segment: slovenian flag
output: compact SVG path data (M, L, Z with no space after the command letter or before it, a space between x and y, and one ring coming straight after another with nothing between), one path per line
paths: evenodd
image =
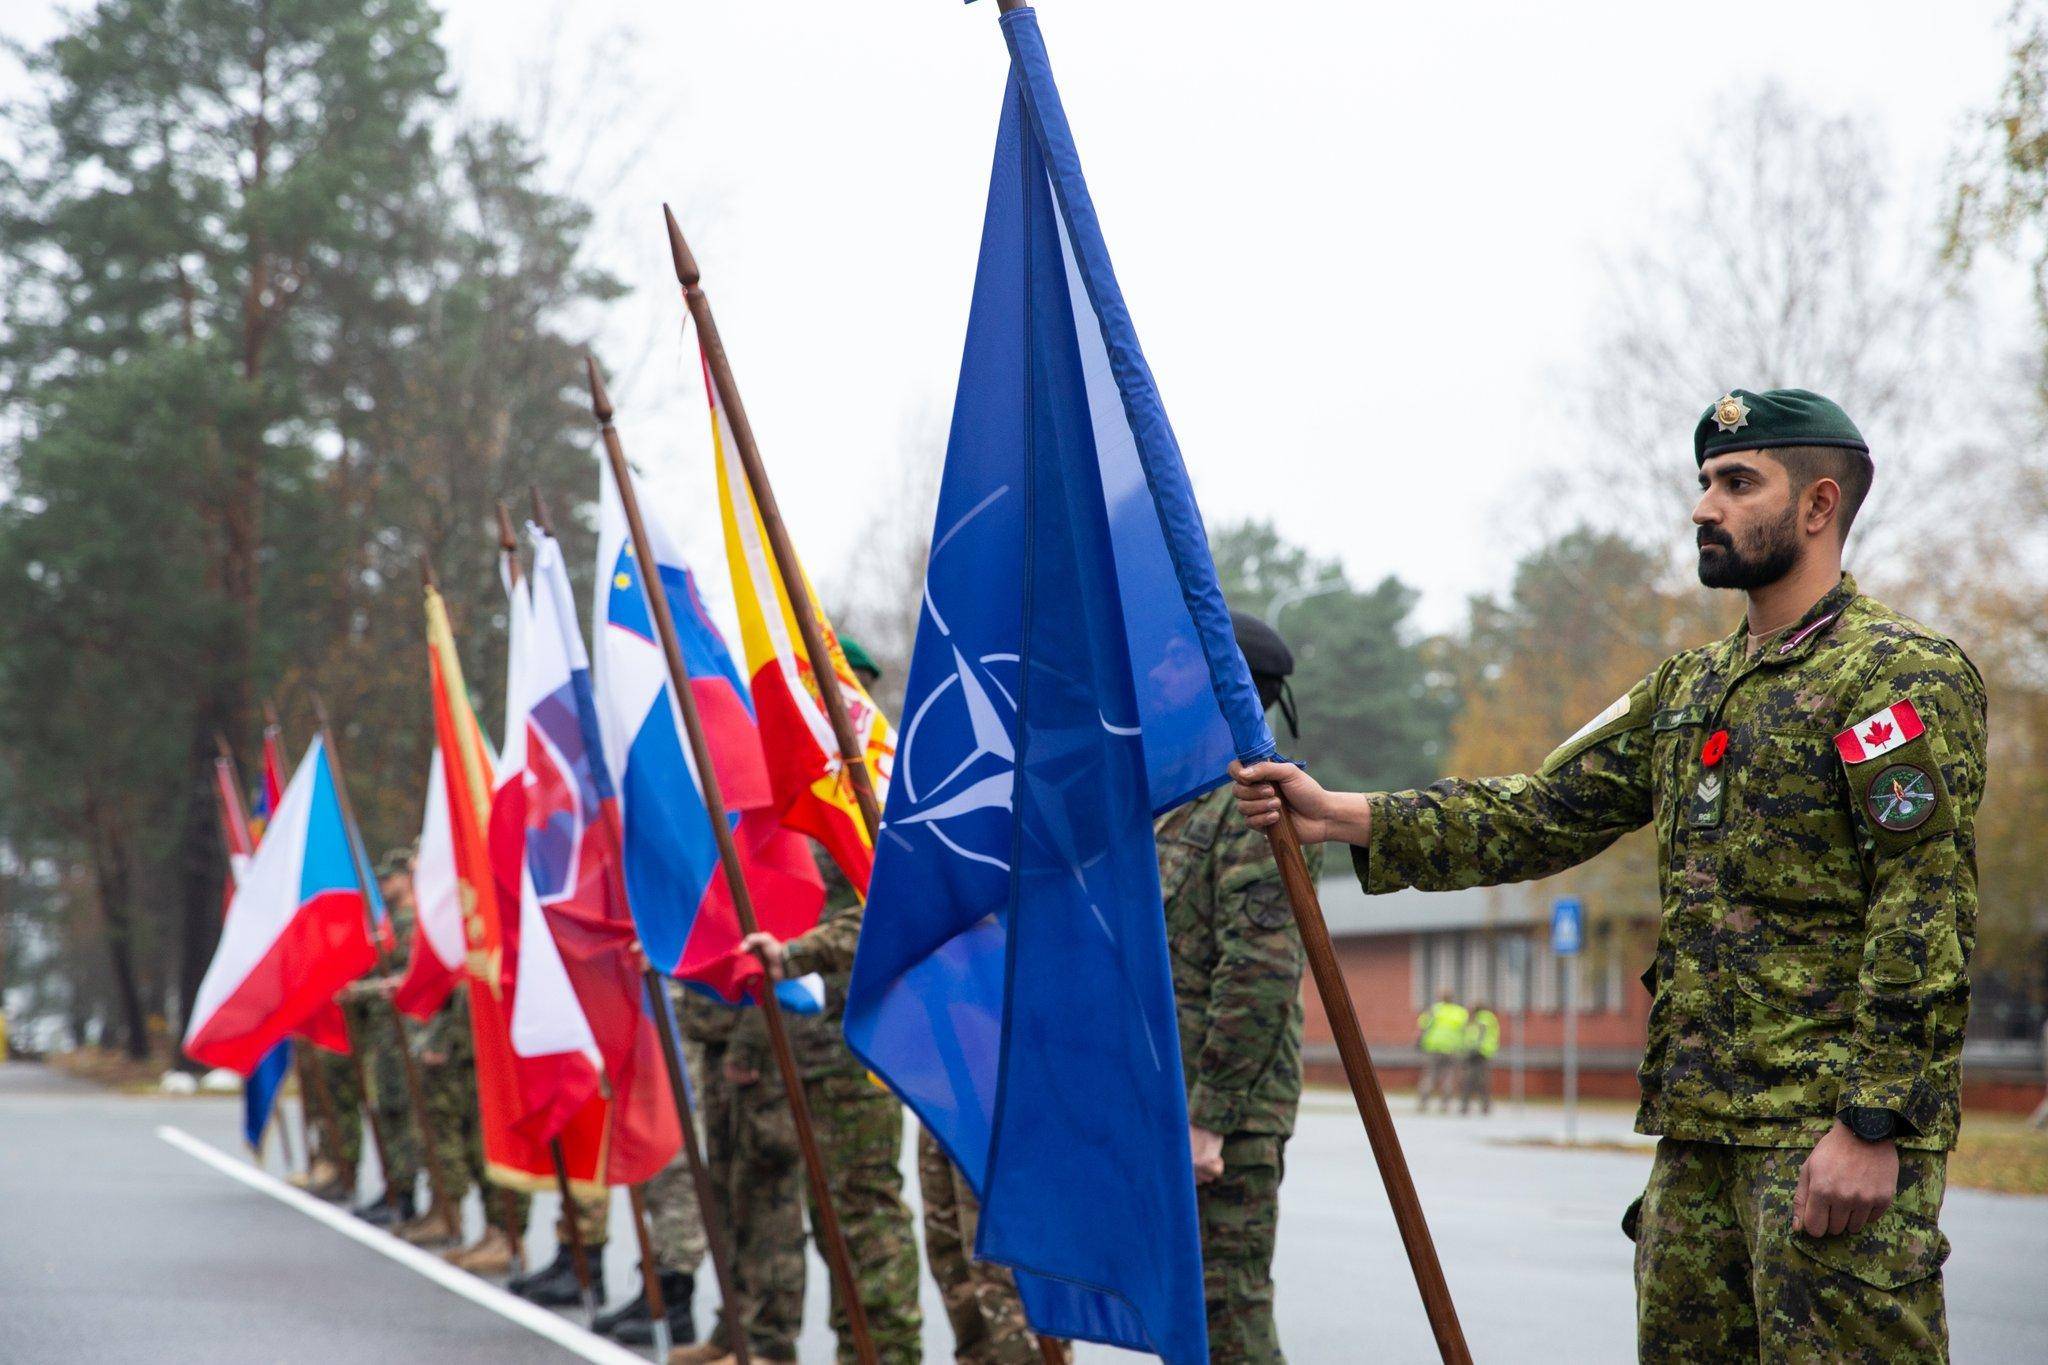
M628 898L642 944L654 966L729 1003L740 1003L760 975L758 960L739 951L740 932L686 734L647 602L644 577L633 554L619 495L607 466L602 473L595 619L598 624L595 689L609 763L618 780ZM643 510L646 530L660 564L659 571L760 926L786 941L816 926L823 903L822 881L804 838L781 825L748 693L676 547L657 519ZM792 1009L816 1011L818 993L804 983L784 982L777 998Z
M284 792L263 841L250 856L238 883L217 949L198 990L183 1046L188 1056L203 1065L225 1067L248 1077L274 1045L328 1006L337 990L372 969L377 956L368 934L363 884L350 847L325 746L316 738Z
M1153 833L1153 817L1224 781L1230 759L1270 757L1275 747L1230 624L1181 455L1118 287L1032 9L1001 15L1011 57L898 755L845 1014L848 1043L910 1105L982 1197L976 1257L1012 1266L1028 1315L1040 1332L1153 1353L1176 1365L1207 1361L1203 1273L1177 1016Z

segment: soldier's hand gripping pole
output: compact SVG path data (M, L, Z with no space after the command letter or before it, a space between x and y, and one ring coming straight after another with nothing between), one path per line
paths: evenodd
M1291 814L1283 804L1278 822L1265 831L1293 909L1308 962L1374 1155L1443 1361L1468 1365L1471 1359L1386 1101L1359 1026L1353 1003L1336 957Z
M613 408L593 358L587 358L587 376L607 461L619 491L651 616L664 653L672 690L682 716L723 871L743 935L756 932L759 927L728 819L710 750L638 503L631 471L612 420ZM865 1365L878 1365L876 1354L811 1115L773 987L765 971L758 992L759 1004L794 1120L823 1250L841 1299L859 1360Z

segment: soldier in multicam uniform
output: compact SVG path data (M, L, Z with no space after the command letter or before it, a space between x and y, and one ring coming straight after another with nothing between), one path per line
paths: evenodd
M1645 1360L1945 1360L1947 1352L1939 1213L1959 1120L1959 1075L1976 913L1974 816L1984 785L1987 704L1980 676L1954 643L1866 597L1840 570L1842 541L1872 478L1867 444L1840 408L1809 391L1733 391L1705 412L1694 435L1703 494L1695 510L1702 583L1747 591L1748 619L1729 638L1670 658L1527 776L1441 782L1421 792L1338 794L1277 763L1240 770L1237 800L1254 824L1277 820L1280 788L1306 839L1348 841L1365 890L1450 889L1551 875L1591 857L1627 831L1656 824L1663 916L1655 960L1643 980L1654 995L1636 1129L1662 1136L1645 1193L1623 1218L1636 1247L1639 1355Z
M851 952L845 920L857 937L860 902L848 883L821 853L817 859L828 889L821 928L788 944L777 965L799 978L817 971L825 981L825 1009L813 1015L783 1014L825 1161L831 1193L879 1360L912 1363L922 1360L917 1256L911 1215L901 1196L902 1108L892 1094L872 1081L845 1044L840 1028ZM793 1120L779 1083L759 1010L726 1011L737 1019L723 1051L721 1107L736 1129L731 1191L736 1277L752 1314L749 1329L754 1354L769 1360L792 1360L801 1320L803 1283L802 1212L808 1197ZM831 1319L842 1363L857 1360L837 1286L833 1284ZM694 1353L676 1353L684 1361L716 1360L724 1335L716 1333ZM707 1128L721 1120L706 1097ZM763 1286L759 1294L749 1292L748 1280Z
M375 1131L381 1133L391 1149L379 1153L386 1186L379 1198L355 1208L355 1214L374 1225L393 1229L414 1223L420 1211L416 1204L418 1177L422 1169L422 1152L406 1086L402 1049L411 1045L402 1024L387 1003L400 978L395 974L365 976L344 988L340 995L353 1046L360 1050L370 1093L362 1098L375 1112ZM411 850L387 852L378 869L379 883L397 942L406 943L414 930L415 908L411 879Z
M1155 829L1176 996L1204 1264L1205 1295L1211 1359L1218 1362L1281 1362L1271 1268L1277 1238L1278 1194L1303 1082L1301 981L1305 953L1268 839L1237 817L1228 788L1220 788L1161 817ZM1285 691L1294 658L1275 630L1254 616L1232 612L1236 636L1265 706L1280 702L1292 726L1294 708ZM1312 873L1320 868L1321 849L1307 848Z
M919 1127L918 1167L926 1256L954 1334L956 1365L1027 1365L1045 1360L1044 1348L1030 1328L1011 1274L1006 1267L973 1258L980 1205L969 1183L928 1132ZM827 880L842 908L811 932L786 944L765 933L749 937L744 946L763 957L775 977L813 973L842 976L851 971L863 910L835 869L825 868ZM872 690L883 675L858 643L842 635L841 647L864 686ZM1070 1347L1058 1342L1052 1354L1070 1360ZM908 1294L915 1295L913 1251L910 1260L913 1274Z
M424 1029L419 1053L423 1083L452 1200L459 1206L473 1187L483 1193L485 1225L477 1241L443 1255L451 1265L484 1277L510 1274L519 1263L519 1243L529 1218L531 1195L489 1183L483 1147L467 990L460 984Z

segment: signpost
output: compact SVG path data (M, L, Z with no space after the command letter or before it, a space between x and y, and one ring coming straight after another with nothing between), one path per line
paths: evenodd
M1583 904L1577 897L1559 897L1552 903L1551 940L1553 953L1563 962L1563 1060L1562 1080L1566 1144L1576 1144L1577 1052L1576 1048L1577 1000L1577 972L1574 958L1580 953L1583 935Z

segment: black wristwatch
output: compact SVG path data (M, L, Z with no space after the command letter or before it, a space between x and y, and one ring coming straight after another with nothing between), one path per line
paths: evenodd
M1848 1106L1839 1111L1838 1117L1854 1136L1869 1143L1894 1138L1898 1124L1897 1114L1890 1110L1876 1107Z

